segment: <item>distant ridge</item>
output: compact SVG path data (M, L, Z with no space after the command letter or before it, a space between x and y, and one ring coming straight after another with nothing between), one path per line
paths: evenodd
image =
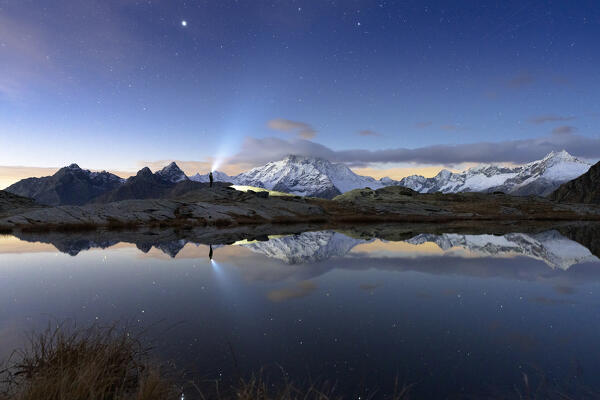
M215 182L233 182L234 177L232 177L220 171L214 171L213 174L213 178ZM208 183L209 181L209 175L208 173L204 174L200 174L198 173L194 175L189 177L189 179L193 181L200 182Z
M213 171L214 183L251 186L303 196L331 198L354 189L367 187L374 189L390 186L403 186L421 193L495 192L499 191L513 195L549 195L561 185L586 173L592 165L576 158L564 151L551 152L542 159L519 166L511 167L483 164L458 173L442 170L434 177L428 178L418 175L408 176L399 181L386 177L378 180L371 177L358 175L343 163L333 163L322 158L296 155L289 155L282 160L270 162L233 177L219 171ZM7 188L9 192L34 199L41 204L52 205L81 205L93 202L109 202L128 199L139 199L171 197L204 187L209 180L208 174L196 174L189 177L173 162L155 173L146 167L133 176L125 180L107 172L92 172L80 168L75 164L62 168L55 174L49 177L24 179Z
M136 199L170 198L179 196L191 191L205 188L207 185L203 183L195 182L189 179L177 165L173 162L164 168L154 173L147 167L138 171L136 175L129 178L122 184L111 191L104 194L93 200L94 203L106 203L123 200Z
M123 179L115 175L105 171L99 172L92 172L88 170L82 169L76 164L72 164L62 168L51 176L39 178L28 178L20 181L6 188L6 191L18 195L35 199L38 203L48 205L83 205L95 198L118 187L123 183Z
M542 159L519 166L510 168L493 165L484 164L471 168L459 173L443 170L431 179L416 175L405 177L398 183L421 193L441 192L446 193L469 192L488 192L501 191L508 194L517 195L534 195L545 196L551 193L563 183L575 178L587 172L591 164L576 158L564 150L559 152L551 152Z

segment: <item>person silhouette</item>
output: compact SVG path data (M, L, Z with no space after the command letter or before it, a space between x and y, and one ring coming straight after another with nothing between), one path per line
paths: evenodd
M209 173L209 187L212 187L213 185L213 180L214 180L212 171L210 172Z
M212 260L213 256L213 249L211 243L209 246L209 260L213 261Z

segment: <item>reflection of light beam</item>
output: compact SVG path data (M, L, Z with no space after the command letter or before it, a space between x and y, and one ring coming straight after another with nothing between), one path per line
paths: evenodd
M222 289L226 289L228 279L224 269L223 270L223 266L218 263L214 260L210 260L211 266L214 273L215 281Z
M218 263L213 259L211 260L210 261L211 265L213 269L214 270L220 274L222 273L222 269Z

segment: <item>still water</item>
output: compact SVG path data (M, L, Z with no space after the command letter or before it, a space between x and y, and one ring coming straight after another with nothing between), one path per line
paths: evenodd
M212 245L213 260L209 260L209 245L171 236L147 236L142 240L61 235L0 236L0 356L5 357L23 342L23 332L42 329L51 321L75 320L80 325L126 321L148 330L160 359L169 360L188 377L223 380L273 366L297 381L318 380L336 382L340 391L353 397L372 395L375 399L392 390L395 380L412 386L413 398L458 398L488 395L515 396L539 388L589 398L600 391L600 339L600 262L589 243L596 243L589 233L567 235L551 229L530 233L477 234L459 233L405 233L400 238L388 233L379 237L375 228L368 235L341 231L313 231Z

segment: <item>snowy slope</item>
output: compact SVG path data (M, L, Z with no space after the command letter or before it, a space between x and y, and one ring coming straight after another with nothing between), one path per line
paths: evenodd
M498 187L499 190L521 195L534 194L545 196L552 192L562 184L578 177L588 171L591 165L572 156L564 150L560 152L551 152L541 160L529 163L522 166L520 171L515 177L508 180Z
M575 264L583 262L600 261L585 247L574 241L568 239L556 231L554 230L536 234L512 233L500 236L486 234L478 235L444 234L440 235L430 234L420 234L406 241L412 244L421 244L427 242L434 242L442 249L446 251L457 248L462 248L467 250L473 255L485 257L503 257L520 255L541 260L554 269L559 268L565 270Z
M336 164L320 158L291 155L282 160L271 162L243 173L234 178L235 184L254 186L305 196L321 197L330 198L347 191L358 188L370 187L374 189L386 186L382 182L370 177L361 176L354 173L345 164ZM388 177L388 182L392 182Z
M339 233L331 231L321 231L319 232L305 232L298 235L286 236L278 238L274 238L263 242L257 242L241 245L255 252L262 254L268 257L278 259L288 264L295 264L312 263L328 259L332 257L341 257L348 253L355 246L366 241L355 239Z
M579 176L587 171L592 165L572 156L565 151L550 153L542 159L520 166L511 167L483 164L458 173L443 169L434 177L428 178L418 175L409 176L397 181L386 177L379 180L370 177L357 175L344 164L331 162L321 158L291 155L280 161L274 161L232 177L218 171L214 172L215 181L229 182L239 185L253 186L305 196L332 198L339 194L355 189L368 187L375 189L391 185L405 186L422 193L441 192L445 193L468 192L487 192L498 191L518 195L547 195L563 183ZM200 182L208 182L208 175L196 174L188 179Z
M443 192L444 193L492 191L500 191L511 194L520 195L546 195L550 193L563 183L573 179L585 173L592 165L578 159L564 151L558 152L552 152L542 159L524 165L511 168L485 164L471 168L459 173L454 173L444 169L433 178L427 178L417 175L410 176L402 179L399 184L423 193Z

